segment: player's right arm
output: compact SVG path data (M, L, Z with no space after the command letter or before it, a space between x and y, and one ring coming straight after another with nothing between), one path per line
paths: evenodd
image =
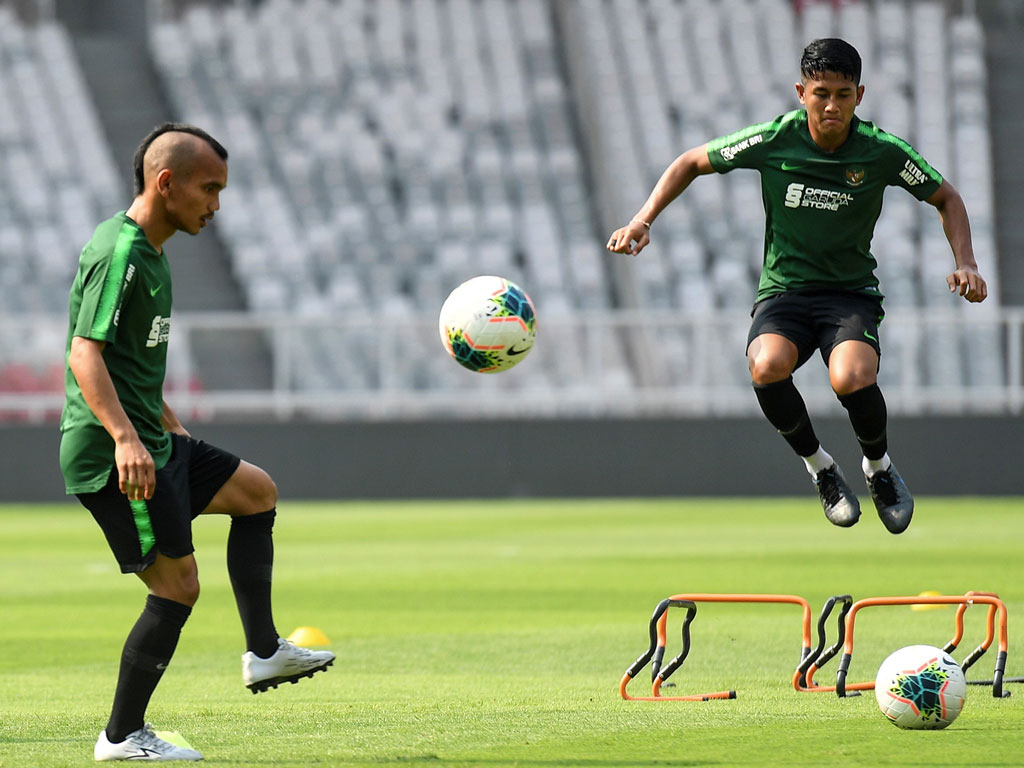
M150 499L155 489L155 465L151 455L142 443L133 425L122 407L102 354L106 342L76 336L72 339L69 357L69 366L77 381L85 401L115 442L115 463L117 467L120 490L131 500Z
M708 145L705 144L688 150L674 160L664 172L652 191L644 205L627 225L613 232L607 244L608 250L618 253L629 253L636 256L650 241L650 226L661 212L699 176L715 172L708 157Z

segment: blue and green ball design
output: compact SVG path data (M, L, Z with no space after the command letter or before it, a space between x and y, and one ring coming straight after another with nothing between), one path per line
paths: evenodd
M920 645L904 648L892 654L883 662L876 677L875 694L881 710L895 726L906 729L944 729L956 719L962 708L966 691L966 683L960 666L945 652L932 646Z
M905 673L897 676L890 687L890 692L898 698L911 702L918 711L922 720L935 721L942 717L944 710L942 699L942 690L949 678L949 673L941 668L936 660L920 671Z
M442 307L439 325L441 339L449 353L460 365L474 372L493 373L507 370L520 362L532 347L536 336L536 316L534 307L528 295L516 284L504 278L495 276L479 276L465 282L452 292Z

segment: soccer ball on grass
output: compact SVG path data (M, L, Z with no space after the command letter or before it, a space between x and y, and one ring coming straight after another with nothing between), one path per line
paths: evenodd
M884 660L877 673L874 691L879 707L895 726L906 729L943 729L954 721L961 712L966 692L966 683L963 671L951 656L938 648L926 645L914 645L897 650Z
M494 373L510 369L522 360L533 346L536 335L536 317L534 307L528 295L516 284L502 277L494 276L478 276L466 281L453 290L442 306L439 319L439 331L442 342L449 353L459 364L474 372Z

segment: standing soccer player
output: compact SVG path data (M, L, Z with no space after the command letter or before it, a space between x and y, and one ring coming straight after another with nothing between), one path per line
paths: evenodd
M154 129L141 143L134 157L135 197L129 209L100 224L82 253L70 296L70 322L66 351L66 400L61 422L60 463L68 494L75 494L97 521L124 573L136 573L149 590L144 609L125 641L111 715L94 748L95 760L201 760L201 753L160 740L143 718L149 701L174 652L181 631L200 593L191 532L192 520L201 513L228 514L232 518L227 545L227 565L248 647L242 658L243 683L255 693L308 676L333 664L334 654L297 647L278 636L271 611L272 533L278 492L264 470L189 435L162 396L172 301L171 275L162 245L178 230L195 235L214 217L227 177L227 151L207 133L191 125L167 123Z
M883 523L894 535L903 532L913 519L914 499L887 454L887 410L876 380L880 357L878 326L884 313L870 245L886 186L899 186L937 209L955 260L955 269L947 278L948 289L971 302L982 302L988 294L974 257L966 209L959 193L906 142L854 116L863 95L860 54L842 39L813 40L803 51L796 91L803 108L688 150L670 165L631 222L613 233L606 247L613 252L637 254L649 243L651 226L658 214L700 175L748 167L759 171L766 216L764 260L748 338L747 357L755 393L765 416L803 460L815 483L827 519L837 526L852 526L860 517L860 505L835 461L821 446L791 374L818 350L827 366L831 386L847 413L863 454L862 467L871 497Z

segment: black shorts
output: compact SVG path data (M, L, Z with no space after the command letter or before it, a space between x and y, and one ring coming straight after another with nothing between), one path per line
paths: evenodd
M105 487L95 492L76 494L81 503L90 511L102 530L120 566L123 573L140 572L153 563L158 551L168 557L179 558L193 553L191 521L202 512L239 466L241 460L236 456L202 441L172 433L172 454L166 465L156 472L156 487L151 500L130 501L119 489L117 468L113 468Z
M884 316L881 297L842 291L825 291L821 292L786 292L767 297L754 305L747 346L759 335L767 333L779 334L793 342L798 350L797 368L804 364L817 348L827 366L832 351L839 343L849 340L863 341L873 347L880 358L879 327Z

